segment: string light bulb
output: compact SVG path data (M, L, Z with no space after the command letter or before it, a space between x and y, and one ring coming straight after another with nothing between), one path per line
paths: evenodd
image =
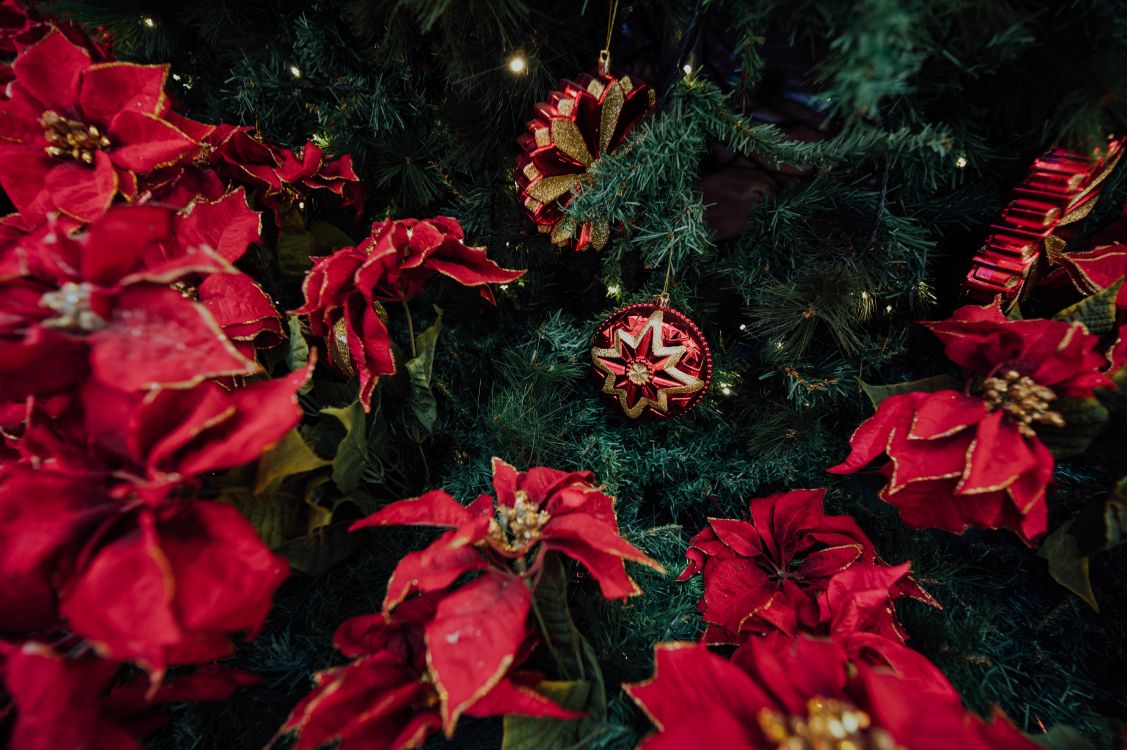
M955 161L955 166L959 169L964 169L968 164L967 158L963 155L958 155Z
M521 53L516 53L508 60L508 67L511 72L519 75L525 73L527 69L527 62Z
M691 75L693 69L692 65L687 63L683 67L682 69L686 76Z
M297 79L302 77L302 72L300 68L295 65L289 65L289 71L294 78Z
M152 29L156 27L156 23L154 19L150 16L145 16L141 18L141 24L147 28Z

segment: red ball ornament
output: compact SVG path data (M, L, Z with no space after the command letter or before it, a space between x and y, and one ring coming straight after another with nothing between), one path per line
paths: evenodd
M589 246L602 250L611 235L608 222L587 222L581 226L573 219L566 217L563 210L573 197L572 189L584 186L590 168L601 155L616 149L656 105L656 95L652 88L627 76L617 77L600 72L597 76L581 75L578 82L562 80L561 89L550 93L547 102L537 104L535 117L527 123L527 133L517 138L521 152L517 158L516 181L523 207L542 233L549 233L553 244L584 250Z
M686 315L658 302L643 302L624 307L611 314L597 327L591 352L595 375L603 392L630 418L645 416L660 419L679 416L691 410L703 396L710 382L712 363L708 344L697 326Z

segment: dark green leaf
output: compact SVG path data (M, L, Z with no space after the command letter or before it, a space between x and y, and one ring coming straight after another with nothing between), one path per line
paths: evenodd
M405 363L405 367L410 380L411 390L408 400L409 412L415 425L419 428L418 437L430 435L437 417L437 403L431 387L431 381L435 351L438 335L441 329L442 311L436 307L437 317L432 325L416 337L416 356Z
M281 275L295 279L303 278L306 273L312 266L312 258L316 253L317 247L314 235L308 231L298 231L279 234L277 246L278 267Z
M298 430L294 429L289 432L276 444L259 458L254 492L258 494L271 489L276 489L288 476L309 472L321 467L331 465L332 461L322 458L312 451Z
M345 559L354 552L358 544L356 536L347 532L352 521L344 521L327 526L310 533L291 539L276 547L275 551L287 559L293 568L304 573L315 575L332 567Z
M590 739L579 732L583 720L571 720L513 715L505 715L503 723L504 731L502 750L562 750L581 747L584 740ZM588 710L590 701L591 683L585 680L570 681L544 681L537 685L537 691L567 709L580 712Z
M1045 734L1030 736L1033 741L1042 746L1051 750L1096 750L1095 746L1077 730L1071 726L1058 724L1049 729Z
M362 475L367 463L366 417L362 407L358 401L346 407L338 408L325 408L320 411L339 420L344 427L346 432L338 447L333 463L332 479L344 494L355 494L359 488Z
M1085 398L1060 398L1053 402L1052 408L1063 416L1065 426L1060 428L1046 425L1036 427L1037 436L1049 449L1056 458L1066 458L1076 456L1086 451L1109 418L1108 409L1094 397Z
M934 392L944 390L959 390L962 384L954 377L947 375L939 375L917 380L888 385L872 385L859 380L862 389L869 398L875 408L887 397L912 392Z
M327 255L340 248L356 244L345 232L338 227L322 220L314 220L309 227L309 233L313 236L316 256Z
M226 491L219 499L236 507L252 525L264 543L271 548L276 548L292 536L302 532L304 524L303 517L306 508L302 498L287 493L275 492L264 494L254 494L248 489Z
M1057 313L1054 317L1055 320L1070 322L1079 322L1085 325L1089 332L1096 335L1102 335L1113 330L1115 326L1117 315L1116 301L1119 289L1125 281L1121 279L1105 289L1089 296Z
M1089 557L1081 551L1077 538L1070 533L1071 522L1059 527L1044 540L1037 554L1048 562L1050 574L1058 583L1078 595L1095 610L1099 609L1089 578Z
M309 358L309 347L304 334L300 317L295 315L289 315L287 319L289 335L287 343L286 364L292 372L307 366ZM298 393L305 395L313 389L312 378L300 387Z

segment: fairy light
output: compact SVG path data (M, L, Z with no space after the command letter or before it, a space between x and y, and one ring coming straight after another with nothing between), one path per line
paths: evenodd
M156 27L156 23L154 19L150 16L145 16L141 18L141 24L147 28L152 29Z
M510 285L506 283L504 284L499 285L500 290L503 291L507 291Z
M955 161L955 166L959 169L964 169L968 164L967 158L963 155L958 155Z
M289 65L289 71L293 77L293 78L297 79L302 77L302 72L300 68L295 65Z
M732 390L729 384L723 383L719 385L720 387L722 395L726 396L730 396L732 394Z
M687 63L682 68L682 69L686 76L691 75L693 69L692 65Z
M182 80L182 77L177 73L173 73L172 72L171 77L173 80L178 82Z
M516 53L508 60L508 67L511 72L519 75L524 73L527 69L527 61L520 53Z
M303 211L305 210L306 204L304 200L298 202L298 208Z
M893 307L890 303L889 305L886 305L885 312L887 313L891 313L893 309Z
M744 331L746 331L747 327L747 325L745 324L740 324L739 329L739 330Z
M617 295L620 291L620 286L613 284L612 285L608 285L607 290L607 295Z

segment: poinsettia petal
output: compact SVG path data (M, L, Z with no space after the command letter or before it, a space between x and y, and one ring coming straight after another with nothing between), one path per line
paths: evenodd
M516 653L528 632L526 623L531 603L531 595L522 578L492 569L484 575L446 596L439 602L434 619L424 627L428 666L440 696L444 730L450 736L460 715L498 684L514 661Z
M581 564L591 575L599 585L602 596L608 599L620 599L638 595L643 592L628 574L622 557L598 549L585 542L556 538L550 545L551 549L560 552Z
M755 528L747 522L730 519L709 518L708 523L713 530L717 539L728 547L736 554L747 557L754 557L763 554L761 539Z
M112 208L93 225L80 240L83 250L82 261L82 276L85 281L102 286L111 287L136 270L150 244L167 236L171 228L171 212L160 206L145 205L128 207L120 206Z
M112 141L118 145L109 152L114 165L139 174L147 174L157 169L169 166L191 155L199 149L199 144L190 137L165 120L155 115L127 110L119 113L110 124L109 133Z
M961 476L966 467L968 451L974 443L975 435L974 430L960 431L947 438L926 441L913 439L902 430L893 430L886 450L891 462L891 472L888 493L899 492L906 484Z
M288 564L267 549L250 525L235 508L218 503L196 502L179 512L173 521L159 522L147 512L139 518L139 529L115 540L101 549L63 597L61 609L75 632L98 644L99 649L113 658L134 660L157 675L168 665L209 661L232 652L230 635L243 631L256 632L270 608L272 595L288 573Z
M55 207L61 212L84 223L94 222L108 210L118 190L118 177L110 158L105 152L98 151L95 155L93 168L76 162L59 161L47 172L43 184Z
M150 468L188 477L240 465L255 459L276 443L300 421L302 414L296 392L307 380L312 368L308 366L281 378L256 381L230 392L211 381L189 389L159 389L148 397L137 415L137 434L158 436L151 444L146 460Z
M796 572L804 578L818 578L832 576L844 570L860 559L863 551L862 545L842 545L844 546L830 547L815 551L806 556L799 565Z
M401 602L414 593L440 591L451 585L463 574L471 571L487 569L489 564L479 551L470 545L473 541L457 531L448 531L423 550L408 553L399 561L389 580L383 604L383 612L390 612Z
M0 631L11 632L45 630L56 622L56 584L68 577L68 560L98 524L116 512L115 503L100 495L99 487L87 477L63 475L34 468L30 465L13 464L0 475Z
M89 53L71 42L58 30L52 29L41 40L22 51L11 66L20 87L47 110L52 110L63 116L70 116L78 92L81 75L92 65Z
M207 246L228 261L233 262L241 258L251 243L260 241L262 228L261 214L250 208L244 189L240 188L213 202L198 200L189 207L187 214L176 218L176 239L181 248Z
M336 740L342 748L367 747L390 750L398 746L389 741L417 721L411 706L425 701L428 691L413 671L391 654L383 652L316 675L317 687L296 706L283 726L280 732L297 732L295 750L313 750ZM421 716L431 715L435 729L440 722L435 711L422 711Z
M831 621L831 631L835 636L852 632L875 632L883 635L897 632L893 626L895 615L891 605L893 592L897 583L909 575L910 565L906 563L896 566L873 565L868 563L858 563L830 579L823 599L824 605L823 620Z
M259 366L238 353L215 322L202 306L186 299L172 288L138 286L129 287L117 297L114 313L107 327L90 335L91 365L94 375L107 383L126 390L144 389L155 385L184 386L199 382L206 378L227 375L253 375Z
M418 497L397 501L352 524L350 531L377 526L420 525L446 527L455 527L468 523L474 517L445 490L433 490Z
M888 397L881 402L875 414L860 425L854 432L850 439L851 452L845 461L828 469L828 473L841 474L853 473L862 469L878 456L885 452L889 436L893 429L908 430L917 404L916 394L908 393Z
M911 439L930 440L948 437L981 421L987 410L987 405L982 399L969 396L955 391L945 390L928 394L920 400L908 435Z
M238 273L234 274L211 274L198 287L199 303L204 306L230 339L252 340L263 332L280 333L280 316L268 294L249 275Z
M124 110L158 115L166 104L163 88L169 67L162 65L140 65L117 61L92 64L84 73L78 94L78 103L84 116L88 121L107 126L118 113Z
M1016 424L1005 418L1002 412L996 411L985 417L978 426L974 442L967 457L966 467L956 492L963 494L974 494L1001 490L1009 486L1022 474L1037 468L1037 458L1024 437L1018 430Z
M574 544L587 544L607 553L615 555L631 561L646 565L664 573L661 565L626 541L609 525L584 513L571 513L551 517L541 532L543 541L550 547L555 540L566 540Z
M14 750L53 750L57 748L94 748L98 750L112 750L138 747L137 738L115 722L99 704L101 692L119 668L117 663L95 659L74 660L52 651L44 645L30 641L12 652L3 662L2 679L14 711L5 711L11 719L7 743Z
M497 457L493 457L491 464L492 468L492 482L498 505L512 507L515 503L515 494L518 487L518 473L515 467Z
M753 723L760 710L774 707L774 701L739 668L700 645L685 643L660 643L655 646L654 673L652 678L642 683L624 684L623 689L651 720L659 732L677 732L678 728L689 724L695 731L694 737L699 741L690 746L741 749L755 747L749 740L760 735L753 730L732 734L733 726ZM739 720L721 724L700 721L702 716L718 715Z

